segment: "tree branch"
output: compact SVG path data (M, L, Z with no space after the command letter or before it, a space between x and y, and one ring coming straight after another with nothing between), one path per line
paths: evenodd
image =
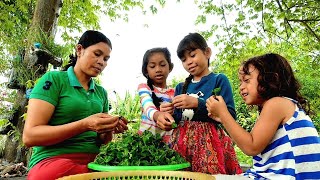
M316 21L314 22L319 21L320 21L320 19L287 19L288 21L299 22L311 22Z
M304 20L292 19L288 20L286 16L284 19L284 21L290 28L293 32L294 32L294 31L289 22L291 21L294 22L299 22L303 24L313 35L313 37L314 35L319 42L320 42L320 38L312 29L306 22L320 21L320 19L308 19ZM279 0L276 0L277 3L279 7L281 12L285 12L284 11ZM287 36L288 38L288 32L286 32Z
M226 20L225 10L223 6L224 5L221 0L221 5L222 3L221 8L223 12L223 17L225 26L227 30L228 35L230 39L231 40L232 40L231 37L229 30L230 30Z
M320 38L312 29L306 22L301 22L313 35L313 37L314 35L319 42L320 42Z
M289 9L297 7L295 8L302 8L300 7L314 9L319 9L319 7L318 6L314 7L313 6L309 6L311 2L312 3L315 1L308 1L310 2L306 2L294 4L287 8Z
M276 33L266 30L265 30L266 32L271 34L286 42L287 43L292 46L302 50L303 51L307 52L314 55L318 56L318 53L315 52L308 49L301 48L301 47L288 41L288 40L280 36Z
M282 4L284 5L287 10L288 8L288 7L285 1L286 0L282 0Z
M262 4L263 2L262 7L262 12L261 10L262 15L261 13L262 20L262 27L265 32L264 21L264 17L263 19L264 15L264 0L263 0Z
M281 12L283 12L283 10L281 4L279 0L276 0L277 3L279 7Z
M290 28L293 33L294 31L291 25L288 21L286 15L284 18L284 24L287 24L289 28ZM279 7L281 13L284 13L284 9L283 9L279 0L276 0L277 3ZM287 36L288 39L290 36L287 30L287 28L285 28Z

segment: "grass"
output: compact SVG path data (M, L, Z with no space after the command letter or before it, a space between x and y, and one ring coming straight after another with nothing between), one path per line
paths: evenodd
M251 167L252 167L253 164L252 157L247 155L243 153L239 147L235 145L235 149L238 160L241 165L247 165Z

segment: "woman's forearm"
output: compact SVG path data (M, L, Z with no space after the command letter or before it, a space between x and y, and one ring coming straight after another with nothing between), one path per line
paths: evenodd
M62 125L55 126L47 125L40 125L29 128L24 132L23 139L24 144L29 147L36 146L47 146L59 143L65 140L84 132L88 130L87 129L84 124L82 120Z

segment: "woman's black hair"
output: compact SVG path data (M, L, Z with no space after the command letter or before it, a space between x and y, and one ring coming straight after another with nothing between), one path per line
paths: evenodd
M203 36L202 36L198 33L190 33L182 39L179 44L177 50L177 55L181 60L184 56L185 52L190 51L195 51L193 50L199 49L203 51L204 52L207 50L208 46L206 41ZM190 83L193 77L191 74L190 74L186 79L183 86L182 94L185 94ZM208 60L208 67L209 65L209 58Z
M153 48L146 51L143 57L142 69L142 73L147 79L147 84L152 91L152 97L154 105L158 108L160 107L160 102L164 101L163 100L155 95L153 86L153 82L148 75L147 66L148 65L150 56L154 54L155 53L163 53L165 58L167 61L169 65L169 70L171 71L173 68L173 64L171 61L171 55L168 49L169 48L163 47L165 48L159 47L155 48Z
M254 57L247 60L242 63L242 71L238 72L241 74L250 75L249 66L251 65L260 72L257 78L258 82L258 92L261 98L268 100L273 97L288 97L298 101L300 107L304 109L308 115L310 111L310 107L306 99L302 96L300 92L301 86L297 79L295 78L294 73L289 63L285 58L278 54L273 53L270 53ZM260 112L262 107L259 107Z
M112 50L112 45L110 40L102 33L98 31L92 30L87 30L87 31L83 33L79 40L77 44L80 44L85 49L90 46L98 43L103 42L109 45ZM75 54L76 55L71 54L69 57L70 59L68 63L63 69L63 71L67 70L70 66L75 66L75 65L77 61L77 55Z

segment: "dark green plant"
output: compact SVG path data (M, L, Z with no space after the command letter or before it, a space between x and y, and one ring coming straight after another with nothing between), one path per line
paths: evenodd
M122 135L122 138L104 145L100 148L100 152L97 156L94 162L99 165L120 166L148 166L165 165L187 163L185 159L162 141L162 137L158 134L154 135L148 131L144 131L142 135L136 134L138 133L127 132Z

